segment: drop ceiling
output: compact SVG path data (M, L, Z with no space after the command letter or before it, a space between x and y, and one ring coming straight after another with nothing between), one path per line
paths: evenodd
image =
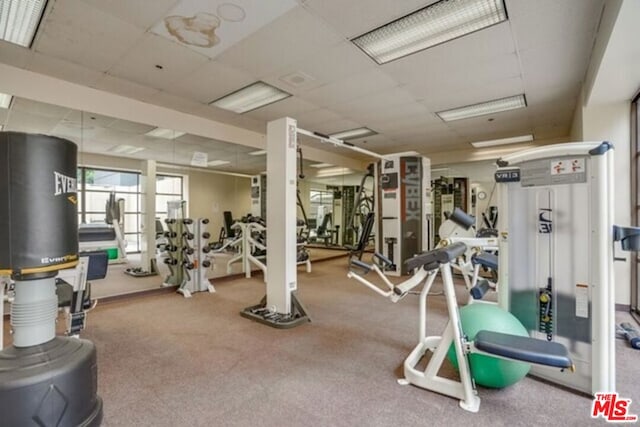
M290 4L272 17L212 56L160 33L157 29L167 15L187 7L212 8L220 3L234 3L251 13L257 0L198 1L194 0L49 0L43 20L31 50L0 41L0 62L110 92L255 131L265 132L267 122L287 115L296 118L301 127L327 134L360 127L371 128L379 134L352 142L380 153L413 150L425 154L470 148L469 142L533 133L538 141L568 138L574 111L590 55L605 0L505 0L508 21L380 66L348 40L424 6L434 1L308 0L285 0ZM147 149L131 157L148 158L150 153L166 162L185 163L191 152L202 150L226 160L223 153L233 151L240 172L255 173L260 160L246 154L256 148L231 145L225 151L223 142L185 134L173 144L143 137L147 125L106 118L100 123L97 117L83 133L83 151L105 154L115 144L141 145ZM0 122L9 129L51 132L64 136L78 130L78 112L21 99L13 103L11 112L0 114ZM211 101L260 79L293 95L285 100L239 115L208 105ZM444 124L434 112L522 93L526 94L528 108Z

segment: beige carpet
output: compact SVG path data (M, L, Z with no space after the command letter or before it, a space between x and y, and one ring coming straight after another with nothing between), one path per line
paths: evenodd
M124 274L125 269L132 267L136 267L140 265L140 258L139 254L131 254L128 258L130 263L124 264L109 264L107 276L105 279L93 281L92 297L97 299L121 295L125 295L160 288L164 278L169 274L169 268L158 258L159 275L154 276L135 278ZM228 275L227 270L227 262L233 255L226 253L215 255L213 265L207 276L214 280ZM308 250L312 264L316 261L321 261L347 255L347 251L343 250L335 250L319 248L310 248ZM243 273L241 262L231 264L231 275ZM259 268L255 267L251 269L257 273ZM300 271L303 272L305 268L300 267Z
M173 294L144 297L101 305L91 313L85 337L95 342L99 352L99 391L105 402L105 426L486 426L580 426L605 424L589 418L590 398L529 378L505 390L480 389L481 407L477 415L460 409L456 400L414 387L397 385L402 363L417 340L417 296L410 296L395 305L347 278L344 260L324 262L310 274L300 274L298 295L310 313L313 322L291 330L276 330L240 317L238 313L244 307L257 303L266 290L261 278L235 280L218 284L216 294L199 293L189 300ZM632 410L640 414L640 375L639 352L629 349L625 341L617 341L618 392L624 397L633 399ZM443 297L433 297L429 307L429 330L438 333L446 320ZM628 315L619 312L619 321L628 320Z

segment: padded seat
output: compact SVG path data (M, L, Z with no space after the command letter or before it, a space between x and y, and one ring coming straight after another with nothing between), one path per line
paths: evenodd
M573 363L568 354L566 347L558 343L545 341L533 338L514 335L483 330L477 333L474 340L474 344L477 349L491 354L525 362L564 369L573 367Z
M483 252L479 254L475 254L472 258L472 262L474 265L478 264L484 267L497 271L498 269L498 256L494 254L487 252Z

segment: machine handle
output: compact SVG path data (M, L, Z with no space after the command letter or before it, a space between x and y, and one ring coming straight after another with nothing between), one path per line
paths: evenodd
M372 266L362 261L355 259L353 260L351 260L351 264L356 266L364 270L364 274L368 273L372 268Z
M382 254L377 252L375 252L374 255L374 257L378 259L385 267L389 267L389 266L393 265L393 262L388 258Z

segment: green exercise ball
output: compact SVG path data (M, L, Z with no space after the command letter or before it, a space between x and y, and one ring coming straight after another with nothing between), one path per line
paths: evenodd
M479 331L484 330L522 336L528 336L527 331L517 318L510 313L493 304L473 303L464 307L459 310L462 325L462 329L469 340L473 340ZM469 360L471 371L476 384L491 388L503 388L514 384L526 376L530 369L530 365L526 363L506 360L479 354L470 354ZM449 360L457 370L458 366L454 345L449 348L447 356Z

